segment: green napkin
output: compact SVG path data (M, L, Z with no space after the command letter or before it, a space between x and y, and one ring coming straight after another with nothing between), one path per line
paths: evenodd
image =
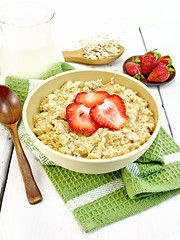
M103 174L94 174L96 175L78 173L68 170L54 164L39 151L33 144L26 132L22 120L19 127L19 134L21 139L30 149L41 163L43 167L58 193L64 201L67 208L73 213L85 232L89 232L106 225L135 214L151 207L179 193L180 193L180 147L174 141L165 131L162 126L155 140L149 149L136 162L129 165L125 168L111 173ZM13 77L6 77L6 85L12 88L19 96L23 104L31 90L43 80L33 80L17 79ZM41 78L44 79L61 72L74 69L68 63L58 63Z

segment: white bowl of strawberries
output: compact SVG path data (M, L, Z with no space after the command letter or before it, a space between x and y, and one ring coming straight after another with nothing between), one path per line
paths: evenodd
M155 50L146 52L144 55L139 55L133 56L129 58L125 61L123 65L123 69L124 73L128 74L136 79L141 81L145 84L149 86L156 86L167 83L173 80L175 76L175 69L172 64L172 59L169 55L161 56L161 54L157 52L156 53L156 48Z
M121 74L109 71L97 70L73 70L55 76L44 81L35 89L31 93L26 100L23 109L23 120L26 130L34 144L43 154L53 162L58 165L73 171L90 174L98 174L110 172L123 168L137 159L150 147L157 135L161 124L161 108L158 102L149 89L144 84L125 74ZM48 101L42 102L49 94L51 103L55 97L51 94L59 88L59 97L64 93L60 91L70 81L77 84L78 80L86 84L85 90L89 83L100 79L104 85L109 85L112 91L113 85L118 86L115 92L109 91L99 91L95 89L90 92L78 92L74 89L70 96L66 96L67 102L63 100L62 104L65 104L66 108L65 114L59 122L64 125L67 130L65 134L69 137L63 147L53 140L54 149L45 144L38 136L34 120L34 116L39 116L35 119L39 119L41 114L40 107L41 103L41 111ZM150 120L146 130L151 132L146 139L142 142L145 132L140 124L136 125L136 130L140 133L139 140L134 140L135 132L130 132L130 126L134 124L130 119L131 117L135 123L137 119L130 113L129 109L136 111L132 106L142 98L142 106L150 107L144 111L140 106L136 117L144 122L148 116ZM123 98L118 95L121 91L121 86L126 93L127 97L131 91L133 96L138 95L133 100L131 96L125 105ZM81 155L76 155L78 149L74 147L71 153L64 151L69 148L69 144L73 145L73 142L81 151ZM133 142L130 151L122 153L123 146L127 141L129 145ZM110 156L106 155L108 148L116 153ZM45 125L40 122L39 126L44 132ZM59 138L59 142L65 136L63 131ZM101 136L105 136L104 143L101 142ZM98 158L98 151L101 152L101 157ZM115 144L109 147L110 141ZM128 133L122 140L121 136ZM92 140L90 145L89 145L89 139ZM62 107L58 105L58 110ZM143 117L144 112L147 116ZM54 124L57 125L58 119ZM141 145L137 144L141 141ZM117 136L117 139L112 137ZM89 150L87 146L90 146Z

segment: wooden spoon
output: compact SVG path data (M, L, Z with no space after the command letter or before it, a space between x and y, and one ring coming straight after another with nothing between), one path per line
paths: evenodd
M119 50L118 54L112 57L110 57L102 59L98 59L96 60L87 58L83 56L83 48L77 50L71 51L64 51L62 52L64 57L65 61L70 62L75 62L87 64L94 65L100 65L110 63L114 61L122 55L125 49L121 46L119 46L120 52Z
M38 187L35 181L32 173L31 168L23 150L20 142L17 129L17 125L21 117L22 111L22 105L20 100L16 93L11 89L3 85L0 85L0 123L1 123L8 128L12 136L13 140L16 150L17 158L24 182L25 187L27 196L29 203L34 204L39 202L42 200L42 196Z

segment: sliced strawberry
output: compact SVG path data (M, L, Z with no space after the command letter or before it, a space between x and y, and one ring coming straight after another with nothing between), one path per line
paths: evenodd
M114 94L112 95L111 95L107 98L104 101L101 105L96 105L90 109L90 115L93 120L105 127L118 130L127 123L128 119L126 115L126 110L125 105L123 101L118 95Z
M100 124L99 124L92 119L89 114L90 108L85 107L83 104L77 103L72 103L68 105L66 109L66 114L67 120L72 131L89 136L94 132L100 127Z
M91 93L83 92L78 93L75 99L76 104L77 103L81 103L85 105L85 106L90 108L94 106L94 105L101 104L103 103L104 99L108 97L110 95L107 92L103 91L96 91Z

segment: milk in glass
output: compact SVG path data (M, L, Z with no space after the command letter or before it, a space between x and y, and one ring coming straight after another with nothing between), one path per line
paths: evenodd
M0 9L0 20L2 35L2 42L0 52L0 65L1 79L4 80L6 76L14 76L20 78L41 78L42 75L51 68L54 64L64 60L62 53L53 40L51 34L51 22L54 17L54 13L44 6L38 3L32 2L21 2L17 3L12 3L6 5Z

